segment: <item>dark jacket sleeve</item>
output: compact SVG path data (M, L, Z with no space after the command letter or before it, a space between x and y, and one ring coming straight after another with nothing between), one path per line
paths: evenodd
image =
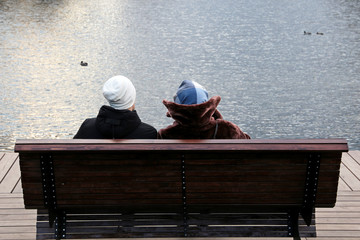
M73 138L76 139L80 139L85 138L85 133L84 129L87 124L86 125L86 121L89 119L86 119L82 124L77 132Z
M91 119L87 119L83 122L78 131L73 138L76 139L102 139L104 138L97 130L95 126L95 119L93 118Z
M152 126L146 123L142 122L137 129L125 137L128 139L156 139L157 137L157 130Z

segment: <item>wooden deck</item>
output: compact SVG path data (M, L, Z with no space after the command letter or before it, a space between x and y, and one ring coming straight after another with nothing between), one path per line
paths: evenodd
M317 238L301 238L304 239L329 239L333 240L352 239L360 239L360 151L351 151L343 154L341 168L337 202L335 208L331 209L316 209L316 218ZM20 240L36 239L36 210L25 210L23 202L18 157L17 153L4 153L0 152L0 239L15 239ZM254 238L220 238L223 240L232 240L245 239L250 240ZM283 240L289 238L265 238L272 240L279 239ZM161 240L169 240L167 239L161 238ZM195 238L199 240L203 238Z

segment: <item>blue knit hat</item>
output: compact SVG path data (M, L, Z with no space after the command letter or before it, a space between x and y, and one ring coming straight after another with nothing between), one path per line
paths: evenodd
M202 86L196 82L188 80L184 80L179 87L175 96L174 97L174 101L175 103L188 105L195 104L199 104L208 101L208 93L203 86Z

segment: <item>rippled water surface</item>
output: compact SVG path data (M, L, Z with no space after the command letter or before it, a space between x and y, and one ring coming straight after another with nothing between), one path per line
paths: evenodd
M100 106L106 103L101 92L102 84L111 76L121 74L131 79L137 89L137 109L142 120L153 125L159 129L173 122L166 118L162 98L170 99L183 79L195 80L205 86L211 95L220 95L222 99L219 108L225 119L232 121L254 138L347 138L351 149L360 149L360 0L301 0L297 1L277 0L223 0L219 1L199 0L150 1L146 0L120 1L113 0L95 1L75 0L0 0L0 151L11 151L17 138L72 138L85 118L96 116ZM81 59L89 63L87 67L80 66ZM304 35L303 31L310 31L312 35ZM325 35L316 35L318 31Z

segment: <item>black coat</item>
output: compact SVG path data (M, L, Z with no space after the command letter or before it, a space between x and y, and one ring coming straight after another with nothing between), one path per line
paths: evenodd
M124 110L117 110L109 106L102 106L99 111L98 116L95 118L86 119L82 124L80 128L74 137L74 139L153 139L157 138L157 132L155 128L148 124L141 122L141 121L136 111Z

